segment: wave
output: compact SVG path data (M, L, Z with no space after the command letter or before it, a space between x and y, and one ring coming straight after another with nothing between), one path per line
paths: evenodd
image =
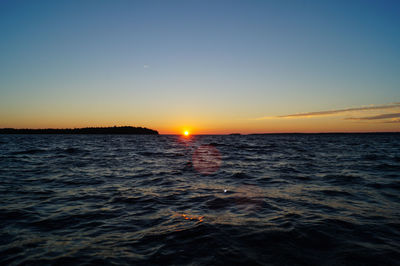
M29 149L25 150L12 152L9 154L14 155L23 155L27 154L25 155L41 154L46 153L47 151L43 149Z
M331 135L300 135L232 136L195 136L185 139L175 136L66 136L22 135L17 138L0 137L3 142L0 151L0 227L0 264L117 264L150 265L164 264L225 265L396 265L400 258L400 231L398 210L400 206L398 170L400 139L386 135ZM217 172L201 174L194 168L192 155L197 148L205 144L213 146L222 154L220 167Z
M323 176L323 179L330 183L336 184L339 185L347 185L360 184L364 182L364 180L361 176L353 175L349 175L333 174L330 174Z

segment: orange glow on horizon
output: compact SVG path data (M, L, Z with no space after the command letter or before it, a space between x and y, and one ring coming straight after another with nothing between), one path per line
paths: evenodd
M188 139L193 135L214 134L226 134L239 133L243 134L262 133L308 133L341 132L400 132L400 123L390 120L385 121L365 120L346 120L342 116L334 117L321 117L292 119L280 118L262 120L240 119L232 119L221 117L194 117L191 119L184 119L169 117L157 120L158 119L151 120L133 117L117 117L112 114L108 117L104 116L100 117L90 114L78 116L73 114L69 115L68 113L58 114L56 112L43 115L38 113L30 113L23 116L12 116L6 117L5 114L0 112L0 128L70 128L93 127L132 126L144 127L156 130L161 134L172 135L178 135Z

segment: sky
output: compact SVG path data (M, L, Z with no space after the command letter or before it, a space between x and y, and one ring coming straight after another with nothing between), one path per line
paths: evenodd
M93 126L143 126L158 130L161 134L179 134L185 130L200 134L303 132L363 132L400 131L400 2L382 0L308 1L270 0L156 1L151 0L131 1L82 0L78 1L39 1L1 0L0 5L0 127L31 128L69 128Z

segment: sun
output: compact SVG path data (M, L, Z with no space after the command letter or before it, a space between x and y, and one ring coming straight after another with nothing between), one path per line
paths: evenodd
M187 130L186 129L183 133L184 136L189 136L190 134L191 133Z

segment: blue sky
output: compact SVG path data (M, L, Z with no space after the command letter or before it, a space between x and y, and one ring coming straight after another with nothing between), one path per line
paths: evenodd
M0 2L0 127L70 127L90 125L130 124L161 128L161 132L174 132L181 127L195 128L199 132L220 132L234 130L265 132L273 128L277 132L284 121L256 120L254 118L283 116L291 114L389 104L400 101L400 3L395 1L4 1ZM369 130L372 124L340 119L346 126ZM303 120L299 124L318 130L317 121ZM390 130L395 130L399 123L392 123ZM284 124L285 131L291 129Z

